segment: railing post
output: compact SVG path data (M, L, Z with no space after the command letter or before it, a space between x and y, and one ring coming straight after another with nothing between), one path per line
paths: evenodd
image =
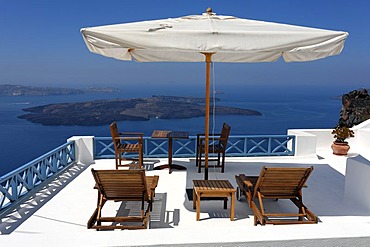
M87 164L93 164L94 162L94 136L73 136L67 140L67 142L74 141L75 143L75 160L80 163Z
M268 139L268 153L271 153L272 148L271 147L272 143L272 139L270 136Z
M17 176L14 176L11 181L10 184L12 194L10 198L9 199L10 201L14 201L17 200L18 196L17 181Z

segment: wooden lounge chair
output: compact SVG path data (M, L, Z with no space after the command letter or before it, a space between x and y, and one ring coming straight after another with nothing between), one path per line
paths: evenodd
M115 155L116 169L120 168L118 167L130 166L130 164L122 164L122 160L128 160L122 156L125 153L138 153L138 163L137 168L143 167L143 134L138 132L118 132L118 130L116 122L113 122L110 126L110 130L115 151Z
M212 167L221 167L221 172L224 173L225 165L225 156L228 139L231 128L228 124L224 123L220 134L209 134L209 139L210 145L209 143L208 154L217 153L217 164ZM202 172L201 171L202 163L202 156L205 152L205 139L204 134L197 134L197 141L196 146L197 144L196 159L196 166L198 166L198 173ZM220 157L222 154L222 161L220 165Z
M259 176L248 177L243 174L236 175L235 177L238 185L237 190L237 199L239 200L241 194L243 194L246 198L250 208L252 208L254 213L254 225L261 224L261 225L270 224L286 224L309 223L318 223L318 218L303 204L302 197L302 189L313 170L312 166L308 168L269 167L263 166ZM274 199L290 199L298 208L298 213L268 213L265 211L264 200L269 198ZM257 198L258 203L254 203Z
M159 178L158 176L145 176L145 169L121 170L96 170L92 169L92 173L96 183L95 187L98 191L98 198L97 207L87 223L87 228L91 229L145 229L149 227L149 218L155 194L155 189L157 186ZM118 216L102 217L102 209L107 200L118 201L134 201L141 202L140 215ZM101 222L112 222L112 225L102 225Z

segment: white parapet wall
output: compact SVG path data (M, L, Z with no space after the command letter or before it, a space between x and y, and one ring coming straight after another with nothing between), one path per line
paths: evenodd
M331 133L333 129L291 129L287 131L288 135L296 135L296 152L295 156L307 156L316 155L317 151L320 151L330 149L332 142L333 144L334 138ZM347 139L348 142L351 148L350 153L356 153L365 154L370 153L370 120L368 120L352 128L355 134L355 137Z
M316 156L316 142L317 140L316 135L310 133L304 130L300 130L296 129L298 130L288 130L288 135L293 135L296 137L295 142L295 156Z
M370 128L365 128L367 129L358 129L355 133L356 137L358 137L354 140L356 140L355 145L358 152L367 156L369 153L370 155Z
M77 162L85 164L93 164L94 162L94 136L73 136L66 141L75 141L75 157Z
M362 206L370 210L370 161L361 155L356 155L358 156L348 158L346 164L345 187L345 193L344 193L346 200L352 201L354 203Z
M349 140L349 144L354 147L357 153L361 153L363 155L368 156L369 153L370 155L370 120L368 120L352 128L355 134L355 137Z
M288 135L296 135L295 152L295 156L316 156L318 151L325 150L331 147L333 141L333 137L331 133L332 129L292 129L287 131Z

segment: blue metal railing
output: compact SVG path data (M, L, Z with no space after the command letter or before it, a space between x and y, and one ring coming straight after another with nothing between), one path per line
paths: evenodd
M239 157L262 156L293 156L295 153L295 136L291 135L242 135L238 136L229 136L228 145L226 151L226 156ZM150 158L151 157L155 157L159 158L168 156L167 148L168 146L168 139L153 139L149 137L144 137L144 157ZM190 136L189 139L173 139L173 157L195 157L196 153L196 136ZM114 158L114 149L111 137L94 137L94 158ZM135 157L137 154L127 154L127 157Z
M0 178L0 216L4 215L14 208L15 205L17 205L27 198L33 193L38 191L43 186L75 163L75 142L73 141L64 144L32 161L24 165L1 177Z
M71 141L62 145L38 158L5 175L0 178L0 217L11 211L15 207L27 199L61 173L75 164L75 142ZM226 151L226 155L236 157L261 156L293 156L295 153L295 136L289 135L255 135L251 136L229 136L228 145ZM153 157L159 158L164 157L168 157L168 139L153 139L149 137L144 137L144 157L148 158ZM187 139L173 139L173 157L195 157L196 151L196 136L191 136ZM94 137L94 158L114 158L114 149L111 137ZM127 157L133 157L129 153Z

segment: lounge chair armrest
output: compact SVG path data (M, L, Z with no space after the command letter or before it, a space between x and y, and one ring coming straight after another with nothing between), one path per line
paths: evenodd
M155 190L158 184L159 178L160 177L156 175L154 176L148 176L146 177L148 182L150 182L147 185L147 191L149 199L150 200L154 199L152 197L152 196L154 197ZM149 180L151 181L148 181Z
M252 182L249 181L249 180L245 180L243 181L245 185L249 188L253 188L254 187L252 183Z
M138 132L120 132L119 135L126 136L126 135L129 136L141 136L142 138L143 134L144 133Z
M209 136L209 140L223 140L226 138L219 137ZM199 139L200 141L204 141L205 139L205 137L200 137Z
M253 177L255 176L249 177L248 177L244 174L238 174L240 175L236 175L235 177L238 183L244 183L245 186L249 188L253 188L254 187L253 183L248 179L252 179L252 182L255 178L259 178L257 177Z
M129 141L132 140L130 141L135 140L140 141L143 139L140 137L116 137L113 139L118 140L125 140Z
M206 135L204 134L197 134L197 137L200 138L204 137ZM218 133L211 134L210 132L209 136L219 136L222 134L216 134Z
M150 189L153 190L157 187L159 179L159 176L155 175L156 176L153 176L152 182L150 186Z

